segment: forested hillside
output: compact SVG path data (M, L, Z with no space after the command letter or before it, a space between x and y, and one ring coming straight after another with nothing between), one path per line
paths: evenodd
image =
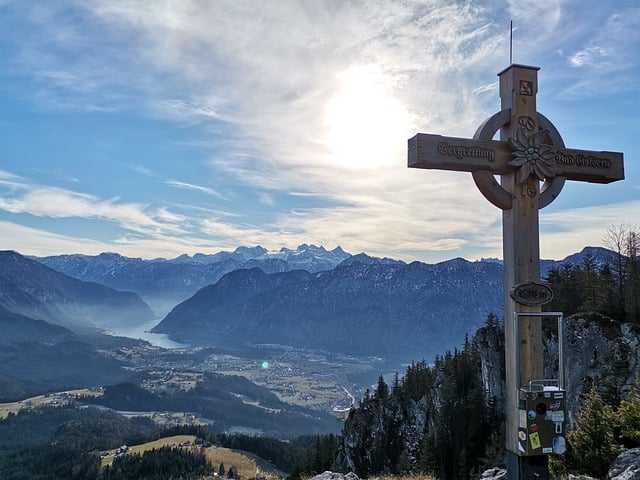
M423 361L410 365L402 377L396 376L390 386L380 376L376 389L362 400L359 406L351 411L344 428L334 465L339 470L353 470L360 476L369 476L383 473L406 474L421 472L433 472L444 478L468 478L488 466L502 462L504 440L501 433L503 417L497 406L500 399L486 398L481 372L481 350L489 338L502 339L502 332L496 316L490 315L485 324L471 340L467 339L462 349L437 357L431 366Z

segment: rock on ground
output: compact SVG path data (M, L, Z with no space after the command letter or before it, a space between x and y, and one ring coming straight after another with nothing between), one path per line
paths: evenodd
M505 480L507 471L505 469L497 467L493 467L484 471L481 476L479 480Z
M640 448L633 448L622 453L616 458L609 471L607 477L610 480L640 480Z
M356 474L352 472L345 474L339 473L335 473L330 471L326 471L321 474L315 476L311 480L360 480Z

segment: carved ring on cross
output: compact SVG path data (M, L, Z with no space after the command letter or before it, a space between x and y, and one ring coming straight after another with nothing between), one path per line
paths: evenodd
M512 208L512 194L498 183L490 170L477 170L472 173L475 184L485 198L497 207L503 210L508 210ZM479 140L488 141L492 140L497 131L511 122L511 109L504 109L484 121L478 128L473 138ZM550 204L560 193L565 183L565 177L555 176L545 180L540 190L539 199L539 208L543 208ZM540 131L546 130L548 138L553 146L564 148L564 143L557 129L545 116L537 112L538 127Z

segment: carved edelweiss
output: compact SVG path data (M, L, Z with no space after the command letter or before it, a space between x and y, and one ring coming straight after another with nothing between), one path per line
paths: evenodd
M529 136L525 135L519 127L515 139L511 138L510 142L513 155L513 160L507 164L515 167L519 167L517 174L517 183L524 183L532 173L541 181L555 177L555 173L553 170L553 161L555 157L555 153L551 150L551 146L542 143L543 138L547 135L548 131L543 130Z

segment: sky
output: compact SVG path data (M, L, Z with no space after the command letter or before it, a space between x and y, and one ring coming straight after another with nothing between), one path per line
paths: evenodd
M469 173L407 168L407 140L418 132L470 138L484 120L500 110L497 73L509 66L510 24L513 20L513 63L539 67L537 109L556 126L568 148L624 152L626 180L606 185L568 181L558 199L540 212L541 258L561 259L588 246L603 246L607 230L618 225L638 226L640 207L639 117L640 39L640 4L635 0L476 0L394 0L91 0L0 0L0 249L38 256L79 253L117 252L127 257L166 258L259 245L271 250L313 244L381 257L433 263L456 257L470 259L502 256L502 212L483 198Z

